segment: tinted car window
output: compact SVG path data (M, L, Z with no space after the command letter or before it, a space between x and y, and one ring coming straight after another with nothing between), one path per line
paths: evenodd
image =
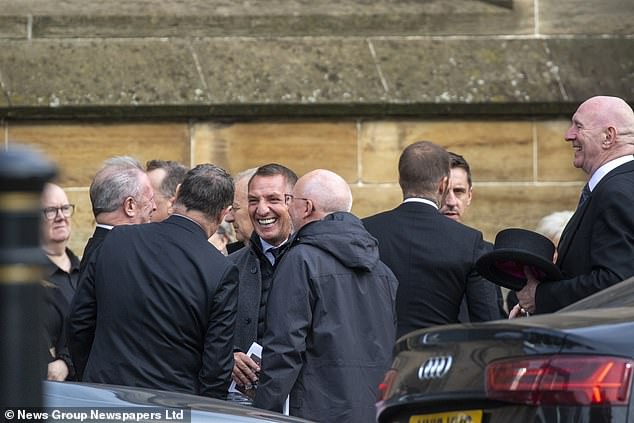
M627 307L634 306L634 277L626 279L626 280L586 298L576 302L560 310L560 312L584 310L588 309L601 308Z

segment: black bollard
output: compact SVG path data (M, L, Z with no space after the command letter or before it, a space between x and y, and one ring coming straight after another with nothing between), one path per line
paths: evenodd
M42 405L42 379L46 376L45 350L41 318L43 305L42 288L40 282L43 276L42 266L45 262L39 244L41 213L40 197L44 185L56 175L56 167L39 154L21 147L12 147L0 153L0 405L7 407L38 407Z

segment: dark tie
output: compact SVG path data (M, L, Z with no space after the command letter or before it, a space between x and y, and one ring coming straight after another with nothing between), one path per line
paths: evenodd
M585 203L587 201L591 194L588 183L587 185L586 183L580 195L579 203L577 208L581 208Z
M279 256L280 252L280 248L278 247L271 247L266 250L266 251L272 255L274 259L272 264L275 264Z

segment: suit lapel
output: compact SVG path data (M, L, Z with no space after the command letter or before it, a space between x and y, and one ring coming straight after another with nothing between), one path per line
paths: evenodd
M558 265L563 262L568 252L569 247L587 210L592 200L592 196L590 196L575 212L566 226L563 231L560 240L557 250L558 250L558 254L557 263Z
M575 212L563 232L559 243L557 264L560 265L563 261L568 253L569 247L572 242L581 222L593 199L595 193L601 189L612 178L620 174L634 171L634 161L629 162L621 165L606 174L595 187L590 196Z

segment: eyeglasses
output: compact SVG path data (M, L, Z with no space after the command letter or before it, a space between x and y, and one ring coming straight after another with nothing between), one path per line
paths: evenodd
M66 204L59 207L47 207L42 209L44 216L49 220L54 220L57 215L58 211L61 211L64 217L69 217L73 215L75 206L74 204Z
M287 204L294 200L299 200L310 201L309 199L300 197L297 197L291 194L284 194L285 202Z

